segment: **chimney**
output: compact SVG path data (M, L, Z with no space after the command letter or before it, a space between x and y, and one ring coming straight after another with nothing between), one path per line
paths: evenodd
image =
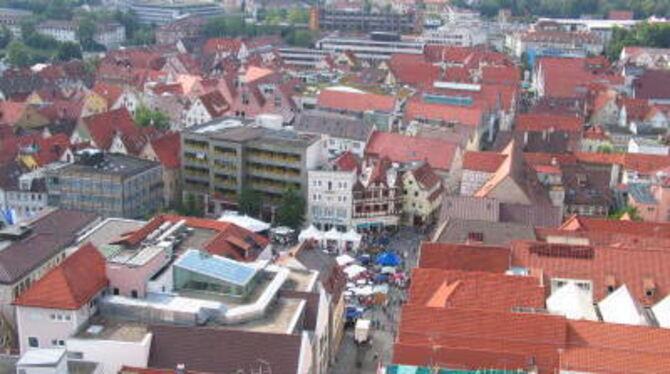
M186 374L185 364L183 363L178 363L176 366L176 371L175 369L176 374Z

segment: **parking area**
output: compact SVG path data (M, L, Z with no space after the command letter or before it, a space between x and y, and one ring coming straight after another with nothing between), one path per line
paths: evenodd
M379 305L374 305L365 310L361 318L370 319L372 323L371 339L367 344L359 346L354 340L354 330L353 326L347 329L341 346L336 358L336 362L330 370L330 374L371 374L376 373L380 360L383 365L391 363L392 352L400 314L400 309L406 298L406 289L391 287L387 298L388 302L385 306ZM406 272L417 264L417 255L420 242L425 239L425 235L412 228L402 228L394 234L386 247L386 251L391 251L398 254L404 258L403 267Z

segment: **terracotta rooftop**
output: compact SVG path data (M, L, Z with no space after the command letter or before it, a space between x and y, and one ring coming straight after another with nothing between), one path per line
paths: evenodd
M608 296L608 286L618 287L625 284L637 300L644 305L651 305L667 295L670 290L670 275L664 269L670 266L670 251L647 248L630 248L576 245L527 241L512 241L512 266L530 269L539 269L547 279L558 278L581 279L591 280L594 300L599 301ZM644 283L647 279L652 280L656 287L652 292L651 296L647 295Z
M108 285L105 270L105 259L93 245L87 244L68 257L31 286L14 301L14 305L54 309L67 309L74 310L80 308L88 303Z
M577 132L581 131L583 125L583 121L580 117L537 114L520 114L516 116L516 131L534 131L538 132L552 130L556 131Z
M412 272L408 303L434 307L484 309L483 310L508 312L514 308L521 307L543 309L545 304L545 290L538 278L529 276L518 276L493 273L456 270L450 270L415 268Z
M152 232L166 222L176 223L185 220L188 227L198 228L212 230L216 231L216 235L199 249L218 255L231 258L240 261L253 261L268 244L269 240L265 237L228 222L221 222L213 219L190 217L167 214L163 214L155 217L144 226L138 230L128 233L121 239L117 242L133 246L138 244L143 240Z
M495 172L500 166L507 156L498 152L482 151L465 151L463 158L463 169L466 170L480 171L490 173Z
M421 247L419 263L419 268L433 268L447 270L453 270L501 273L506 272L510 266L510 251L508 248L473 244L460 244L432 243L424 242Z
M396 133L382 132L374 132L367 144L365 151L366 155L378 158L388 157L393 162L400 162L427 161L433 168L444 171L448 170L452 167L452 162L458 149L457 145L448 142L440 139L416 137L408 136Z
M357 112L375 111L389 113L393 112L395 108L395 98L392 96L388 96L366 93L360 93L341 91L330 89L325 89L320 92L317 101L317 107Z

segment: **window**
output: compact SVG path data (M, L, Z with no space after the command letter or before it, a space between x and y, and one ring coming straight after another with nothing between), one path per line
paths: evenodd
M415 197L418 197L419 195L418 191L415 191L414 194Z
M119 295L119 289L115 287L114 289L113 287L113 295Z
M138 298L138 294L137 290L132 290L131 293L131 297L134 298Z
M37 337L28 337L28 343L29 347L34 348L38 348L39 346L39 341Z

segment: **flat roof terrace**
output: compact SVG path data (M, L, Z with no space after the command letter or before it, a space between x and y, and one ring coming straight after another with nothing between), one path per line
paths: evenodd
M148 332L146 325L140 323L123 321L97 315L90 319L86 325L74 336L75 339L94 340L109 340L127 342L141 342L146 336Z

